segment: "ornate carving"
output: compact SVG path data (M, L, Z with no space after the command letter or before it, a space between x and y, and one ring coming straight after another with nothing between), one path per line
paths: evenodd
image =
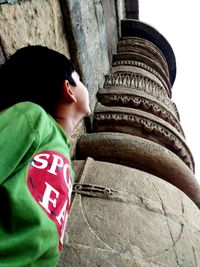
M73 187L73 193L77 193L83 195L93 197L97 197L109 199L114 196L118 196L120 194L118 190L111 189L109 188L96 185L92 184L87 184L75 183Z
M145 64L145 63L133 60L118 60L112 63L113 66L128 65L139 67L144 69L148 71L154 75L161 81L168 93L168 96L171 97L171 90L169 88L169 83L168 81L168 86L166 82L160 74L152 68Z
M158 63L159 63L162 68L166 73L168 76L169 74L169 72L167 63L164 56L160 50L152 43L144 39L137 37L127 37L129 38L124 38L119 41L118 44L118 53L129 52L137 52L140 54L146 55L147 56Z
M126 133L125 131L124 124L129 126L130 133L135 128L142 128L147 132L160 137L159 140L163 142L166 146L181 158L189 168L193 170L193 162L189 151L184 141L164 126L150 120L149 119L132 114L119 113L105 112L95 113L94 120L94 128L97 132L99 129L97 128L102 128L102 122L107 120L108 125L113 126L111 122L117 125L118 130L122 129L122 133ZM105 132L107 127L105 124ZM149 140L149 135L148 138Z
M99 94L98 98L100 102L104 105L110 105L132 107L143 110L148 110L148 112L153 114L163 119L169 123L173 126L184 136L184 133L179 123L171 113L164 108L158 104L148 99L138 96L130 95L104 94Z
M164 88L154 81L150 79L149 78L137 73L114 73L112 74L106 75L105 78L104 88L114 87L118 87L119 86L137 89L137 90L142 91L154 97L159 101L160 101L166 105L173 113L177 118L179 117L176 106L168 97L168 93L167 93L165 88Z

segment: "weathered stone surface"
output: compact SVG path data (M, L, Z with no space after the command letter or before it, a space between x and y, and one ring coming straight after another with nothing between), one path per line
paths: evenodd
M81 185L92 185L91 190L77 189L72 205L67 238L65 240L64 248L59 266L117 266L121 267L130 266L197 266L200 259L200 252L199 248L200 244L200 228L199 226L200 214L199 210L187 196L175 187L160 179L145 172L119 165L94 161L89 158L84 164L79 161L74 161L78 176L77 179Z
M84 120L81 120L77 126L75 128L72 134L69 138L70 138L70 152L71 158L74 158L76 153L76 147L77 139L81 137L80 136L86 132L85 126L84 124Z
M135 256L130 257L121 253L110 250L87 246L81 245L71 244L69 245L65 245L60 262L58 266L59 267L64 267L68 266L77 267L101 267L115 266L120 267L146 267L147 265L142 261Z
M106 32L107 42L109 59L111 65L112 62L112 58L113 54L115 54L117 49L118 35L118 24L116 10L116 1L114 0L108 0L110 1L105 0L101 0L100 2L99 0L99 4L102 4L102 8L103 8L105 22Z
M70 55L78 61L80 70L84 84L87 86L90 94L90 98L91 108L93 109L96 99L96 93L98 89L102 86L104 75L108 72L109 68L108 52L106 32L104 16L103 9L100 1L82 0L76 0L72 1L66 0L60 0L61 4L66 23L67 30L70 35L69 41L70 45Z
M91 60L92 66L95 72L95 76L93 78L100 82L103 80L104 75L108 72L109 68L108 53L108 46L106 40L105 22L104 17L103 9L101 1L82 0L80 2L80 7L82 12L82 16L83 28L85 34L87 50L89 51Z
M96 159L97 160L112 162L139 169L155 175L163 179L176 186L191 198L198 207L200 207L200 186L193 173L183 161L171 151L160 145L140 137L127 134L106 132L100 132L102 133L84 134L79 140L77 147L78 159L85 158L88 156Z
M117 0L115 1L116 5L116 10L118 21L118 35L121 36L121 20L126 18L125 2L120 0Z
M0 4L6 3L10 4L14 4L18 2L19 3L27 1L31 1L29 0L0 0Z
M36 0L32 0L30 1L26 1L21 3L17 3L13 5L5 4L1 5L0 16L0 34L1 44L3 47L6 55L8 56L13 53L17 49L30 44L33 45L38 44L45 45L62 53L69 56L68 46L64 29L62 16L58 0L42 0L44 1Z

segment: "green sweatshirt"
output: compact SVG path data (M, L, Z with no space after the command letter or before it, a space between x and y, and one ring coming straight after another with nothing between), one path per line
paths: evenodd
M69 149L69 143L65 134L61 127L57 124L53 118L49 115L39 106L30 102L21 102L1 112L0 113L0 267L25 267L23 266L53 267L57 264L62 246L63 238L67 221L70 203L74 174L71 168Z

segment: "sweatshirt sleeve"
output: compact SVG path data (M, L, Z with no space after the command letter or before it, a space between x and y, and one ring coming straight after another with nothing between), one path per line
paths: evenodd
M17 105L5 110L0 113L0 173L0 185L14 172L20 167L20 165L28 159L28 155L34 152L37 144L37 137L36 132L32 129L31 124L25 110L20 110Z
M55 266L59 258L67 225L72 189L72 174L68 140L64 132L49 114L39 106L33 103L25 102L16 105L0 113L0 147L1 151L0 156L0 266L10 267L35 266L49 267Z

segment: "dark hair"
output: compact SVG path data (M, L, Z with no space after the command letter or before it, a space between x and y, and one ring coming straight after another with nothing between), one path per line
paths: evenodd
M74 66L68 58L58 52L43 46L38 45L34 46L30 46L24 47L16 51L5 63L1 68L0 73L0 111L16 103L24 101L30 101L40 105L42 107L50 114L54 111L55 106L60 95L60 93L64 80L68 80L71 85L76 86L76 84L71 75L74 70Z

